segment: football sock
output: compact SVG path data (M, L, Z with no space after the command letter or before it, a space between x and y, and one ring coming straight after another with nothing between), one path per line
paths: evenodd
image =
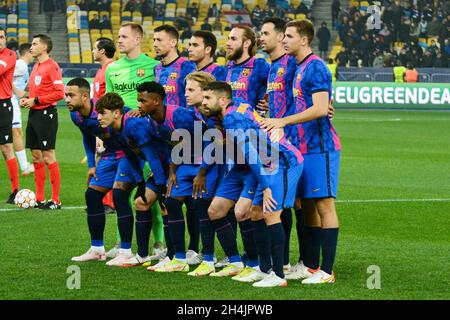
M247 255L248 260L247 264L250 264L251 267L258 265L258 255L254 237L254 230L253 225L250 219L249 219L239 222L239 224L244 250ZM256 265L254 264L256 260Z
M136 234L136 239L138 247L138 254L140 257L144 257L148 256L149 252L149 243L152 224L152 214L150 210L146 211L142 211L136 210L136 218L135 222Z
M18 160L21 171L25 171L28 167L28 163L27 158L26 151L25 149L20 151L15 152L17 159Z
M110 191L106 193L102 201L103 205L106 205L112 208L116 208L114 206L113 200L112 191L111 189Z
M292 226L292 211L289 207L289 209L284 209L281 214L281 220L285 234L284 258L284 265L290 264L289 263L289 258L290 242L290 238Z
M113 189L113 198L117 215L117 222L121 240L121 249L130 249L132 240L133 230L133 224L134 220L133 216L133 212L129 202L130 192L118 189Z
M18 165L15 157L11 159L6 161L10 180L11 182L11 192L15 192L14 191L19 189L19 174Z
M321 229L321 235L322 261L321 270L331 275L333 270L334 260L335 260L337 244L339 228L330 228L328 229Z
M271 255L270 248L270 244L269 231L264 219L252 222L254 227L254 237L258 253L260 270L265 273L269 273L272 267Z
M219 219L212 221L212 224L217 234L220 243L225 253L229 258L230 262L237 262L241 261L238 250L237 246L236 237L233 229L227 217L224 217Z
M320 254L321 240L320 242L321 228L319 227L310 227L304 226L304 240L305 244L304 263L308 268L315 269L319 268L320 260Z
M273 270L278 277L284 278L283 265L284 248L285 236L281 222L268 226L270 237L271 252L272 260L272 266Z
M103 246L103 238L105 226L105 215L102 200L104 193L91 188L88 188L85 193L85 197L87 208L87 221L90 234L91 238L91 246Z
M61 179L59 167L58 162L57 163L56 161L51 164L48 165L50 180L51 185L52 193L51 199L59 204L60 202L59 194L60 190L60 185Z
M35 170L34 174L34 178L36 189L36 201L40 202L45 200L45 189L46 171L44 162L41 162L37 163L33 163Z
M234 209L233 207L228 213L227 218L231 225L236 236L237 236L237 222Z
M195 212L193 202L193 198L188 196L184 202L186 206L186 221L188 230L189 238L189 244L188 249L199 253L200 229L198 216Z
M299 210L295 210L296 222L296 227L297 237L299 245L298 247L299 249L299 261L304 260L305 247L304 232L304 221L303 210L301 209L297 209Z
M155 244L156 243L161 243L162 245L164 238L164 228L163 221L161 213L160 205L159 205L158 201L156 201L151 208L152 216L152 230Z
M168 224L169 219L168 215L163 215L165 216L162 216L164 227L164 234L167 250L167 256L171 259L173 258L175 251L174 253L174 249L173 245L169 231L169 222Z
M214 251L214 230L211 222L208 215L208 209L211 203L211 200L201 199L195 199L193 203L194 205L195 211L198 217L200 224L200 233L202 241L202 253L204 260L209 261L213 261ZM211 257L211 259L208 258Z
M176 257L179 258L185 259L186 255L185 232L185 222L182 208L183 202L172 198L167 198L165 201L165 205L167 209L168 213L168 217L169 231L175 252ZM184 258L182 257L184 254Z

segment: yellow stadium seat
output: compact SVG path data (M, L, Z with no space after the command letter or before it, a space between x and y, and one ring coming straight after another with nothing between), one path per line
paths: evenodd
M295 19L300 20L304 20L306 19L306 15L304 14L297 14L295 17Z
M225 57L219 56L221 57L217 57L216 62L219 65L224 66L226 65L226 61Z

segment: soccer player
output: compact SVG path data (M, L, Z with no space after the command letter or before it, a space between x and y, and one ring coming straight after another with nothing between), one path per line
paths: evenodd
M163 25L155 28L153 38L154 42L153 46L158 57L160 57L162 63L155 67L155 81L163 85L167 95L166 96L165 104L169 106L177 106L186 107L185 92L185 78L187 75L195 70L195 64L183 57L179 56L177 48L179 39L179 34L175 27L168 25Z
M94 105L99 98L105 94L106 90L106 68L115 60L113 60L116 50L114 43L111 39L105 38L99 38L96 42L93 51L93 55L94 61L99 62L101 68L97 72L94 79L93 90L94 88L93 101ZM103 199L103 203L105 207L105 211L108 213L112 213L114 211L114 207L112 191L109 191ZM102 146L101 140L97 139L97 143L101 148Z
M35 170L35 177L36 203L37 208L48 210L61 209L61 203L59 197L61 176L55 152L56 138L58 127L58 114L56 108L56 103L60 100L64 98L64 87L61 70L59 66L49 55L53 47L52 39L46 35L38 34L33 37L30 51L33 57L37 62L34 66L29 81L29 97L20 99L20 106L30 109L26 132L26 147L31 149L32 157ZM51 199L45 204L45 191L46 169L46 165L50 173L50 180L52 188L52 192Z
M226 79L227 69L213 62L212 58L217 48L217 40L215 36L212 32L200 30L194 32L190 40L188 49L189 55L189 60L196 64L196 71L203 71L211 74L218 81L225 81Z
M98 119L102 128L112 127L112 138L120 142L121 146L127 146L124 149L126 156L135 172L135 176L138 182L138 190L135 197L134 206L136 210L136 219L135 224L138 249L137 254L125 259L119 255L114 259L109 262L116 260L114 265L122 267L136 266L151 261L149 254L149 241L152 224L152 214L150 209L153 205L165 192L166 187L167 171L163 167L162 159L168 156L168 153L163 151L165 146L155 139L157 133L148 118L132 117L128 114L124 114L124 103L122 98L116 93L108 93L99 99L96 105L96 109L98 113ZM153 174L145 181L141 166L141 161L148 162ZM113 197L117 206L116 196Z
M154 59L149 57L141 52L141 43L144 33L141 25L129 22L122 25L119 30L118 39L118 46L119 52L125 56L110 64L106 70L106 92L113 92L119 94L122 98L126 106L132 109L137 109L137 93L136 88L141 83L154 80L154 68L159 62Z
M217 230L226 229L226 220L217 216L218 202L225 206L233 205L229 198L219 198L227 184L226 181L236 167L243 164L239 163L240 158L251 169L250 174L257 182L257 186L252 204L252 214L264 219L267 223L270 240L270 255L260 252L260 281L253 283L255 287L287 286L283 271L284 241L284 232L280 218L282 210L293 206L298 181L301 175L303 159L299 150L284 138L278 143L272 143L267 132L260 129L261 116L247 103L232 104L232 90L230 85L224 82L214 82L205 87L204 94L204 106L210 114L220 114L223 118L223 126L226 131L226 137L227 145L235 145L232 152L227 151L227 157L231 157L233 167L219 187L209 211L210 217Z
M214 264L214 231L208 215L208 209L209 207L222 174L222 164L212 163L207 163L202 155L202 161L201 165L197 164L186 165L189 170L177 170L177 176L179 171L187 173L183 182L186 187L185 194L194 196L193 204L194 212L198 216L200 228L200 234L202 241L202 262L196 269L187 274L191 276L205 276L215 271ZM201 71L189 74L186 79L186 100L189 107L194 109L198 115L199 119L203 119L206 129L221 129L221 121L215 116L208 117L202 108L203 96L203 88L208 84L216 80L210 73ZM202 150L205 150L209 143L204 142ZM183 179L178 176L178 180ZM176 191L178 194L181 190ZM197 140L200 137L196 136Z
M299 124L300 150L304 157L304 171L299 184L300 195L305 217L305 239L309 239L305 245L306 250L303 262L296 265L293 273L298 273L298 279L305 278L302 283L308 284L335 283L333 268L336 251L339 226L334 200L337 194L337 189L341 146L339 138L327 115L332 92L331 75L325 63L312 53L310 46L314 36L314 26L310 21L306 20L288 22L286 29L284 43L287 52L295 57L299 64L298 68L294 77L293 90L296 107L296 114L280 119L269 119L263 120L263 128L270 130L277 128L282 128L288 125ZM322 250L322 263L319 270L320 256Z
M5 47L7 37L6 30L0 27L0 146L3 156L6 160L9 176L11 183L11 193L6 202L10 204L14 204L14 200L19 188L19 178L17 161L14 155L12 127L13 119L13 107L11 102L11 98L13 93L12 86L15 64L16 66L16 56L15 52Z
M185 241L185 223L182 208L183 202L192 195L191 183L189 183L189 179L193 174L190 164L195 163L198 153L193 142L196 133L201 136L203 123L196 113L193 109L173 106L164 104L166 93L162 85L156 82L148 82L138 86L139 98L139 109L143 115L148 115L156 128L159 138L164 141L163 143L173 148L172 156L169 160L169 177L165 204L168 214L167 216L163 216L164 224L168 226L168 232L173 246L173 250L168 246L168 250L167 257L171 258L170 262L162 261L156 266L152 266L149 270L160 272L189 271L189 265L187 261ZM188 140L192 139L189 150L181 149L176 150L182 153L180 159L174 159L174 154L179 155L175 151L175 146L181 147L190 141L185 140L183 132L187 132L190 136ZM173 141L173 134L182 134L183 141L178 143ZM199 126L199 132L196 131L196 122Z
M110 64L106 70L106 92L113 92L119 94L122 98L126 106L137 111L137 93L136 89L138 85L144 82L154 80L154 68L159 62L154 59L149 57L141 52L141 43L144 33L142 26L135 23L127 22L119 29L118 40L118 46L119 52L125 56ZM152 209L153 215L154 249L155 259L159 259L165 253L162 247L163 235L163 225L159 205L156 203ZM148 167L146 165L144 172L146 176L150 174ZM109 256L113 257L119 252L115 251L109 252Z
M16 62L13 81L13 90L14 94L11 100L13 107L14 114L12 127L14 148L19 164L23 176L27 176L34 172L34 166L28 162L26 152L23 141L22 122L22 116L21 109L19 105L19 99L25 96L25 89L28 83L29 77L28 65L34 60L30 52L31 44L29 43L24 43L19 46L19 53L20 57Z
M229 60L226 81L232 86L233 92L233 100L240 99L248 103L255 108L264 97L266 93L268 73L269 73L269 65L263 58L255 58L256 48L256 34L250 27L241 25L233 28L229 34L226 46L227 58Z
M270 118L280 118L293 113L293 97L292 86L293 80L297 67L297 63L295 57L287 55L283 45L284 34L286 22L282 19L277 17L271 17L265 19L262 23L260 40L263 51L269 54L271 61L267 87L268 101L260 101L259 105L262 110L268 109ZM281 215L286 239L284 254L284 271L289 273L290 267L289 260L290 236L292 225L292 214L291 209L285 209ZM295 144L298 139L296 130L293 130L295 125L285 129L287 139ZM302 235L303 218L301 214L301 209L296 208L297 228L298 237ZM263 221L255 221L255 228L264 228ZM265 232L259 232L258 234L259 238ZM299 238L300 248L303 243ZM303 249L299 251L303 254Z
M155 81L161 84L164 88L166 93L165 106L186 107L185 88L185 77L195 70L195 64L183 57L179 56L177 48L179 39L179 33L173 26L167 25L162 25L154 29L154 48L157 55L163 62L155 67ZM187 210L186 215L187 219L188 231L190 238L189 249L188 254L189 260L198 260L199 242L199 222L193 210L193 205L191 199L186 199L185 203Z
M122 241L119 257L123 260L128 259L132 256L131 249L133 226L133 220L132 211L128 201L130 193L136 183L135 178L124 155L123 147L118 142L111 138L110 132L106 129L101 128L97 118L98 114L94 108L94 104L90 97L90 85L88 81L82 78L76 78L69 81L65 89L66 101L73 122L80 130L83 136L83 142L88 161L88 174L89 184L85 194L87 209L87 221L91 239L91 246L89 250L80 256L75 257L71 260L80 262L93 260L106 261L103 237L105 225L105 212L102 201L106 193L113 189L118 203L118 223ZM96 148L96 138L102 139L105 148L97 164L95 160ZM107 263L111 265L112 259Z

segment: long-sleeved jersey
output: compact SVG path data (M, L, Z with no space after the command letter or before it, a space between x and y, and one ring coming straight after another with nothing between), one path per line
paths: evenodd
M123 148L117 140L111 138L111 134L110 129L101 127L97 118L98 114L94 107L92 102L91 105L91 110L89 116L85 117L78 111L73 111L69 113L73 122L81 131L83 139L83 143L88 161L88 167L90 168L95 167L96 137L100 138L103 141L105 150L102 153L102 158L107 159L119 159L124 157L124 153ZM125 107L124 112L127 112L129 109Z
M269 181L264 168L285 167L289 168L297 165L303 162L303 158L300 152L297 148L284 138L278 143L271 142L266 131L260 128L262 117L247 103L231 104L227 109L224 117L223 124L226 134L227 144L235 144L235 154L230 154L227 147L227 156L234 163L244 160L246 165L248 165L264 189L269 186Z

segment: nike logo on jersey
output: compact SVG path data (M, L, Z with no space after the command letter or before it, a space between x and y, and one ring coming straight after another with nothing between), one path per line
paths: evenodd
M256 192L252 191L248 191L248 194L254 194Z
M317 192L321 189L319 188L315 189L312 189L312 192Z
M47 145L47 141L43 141L43 145L46 146Z
M127 176L127 174L121 173L120 172L120 176L123 177Z

